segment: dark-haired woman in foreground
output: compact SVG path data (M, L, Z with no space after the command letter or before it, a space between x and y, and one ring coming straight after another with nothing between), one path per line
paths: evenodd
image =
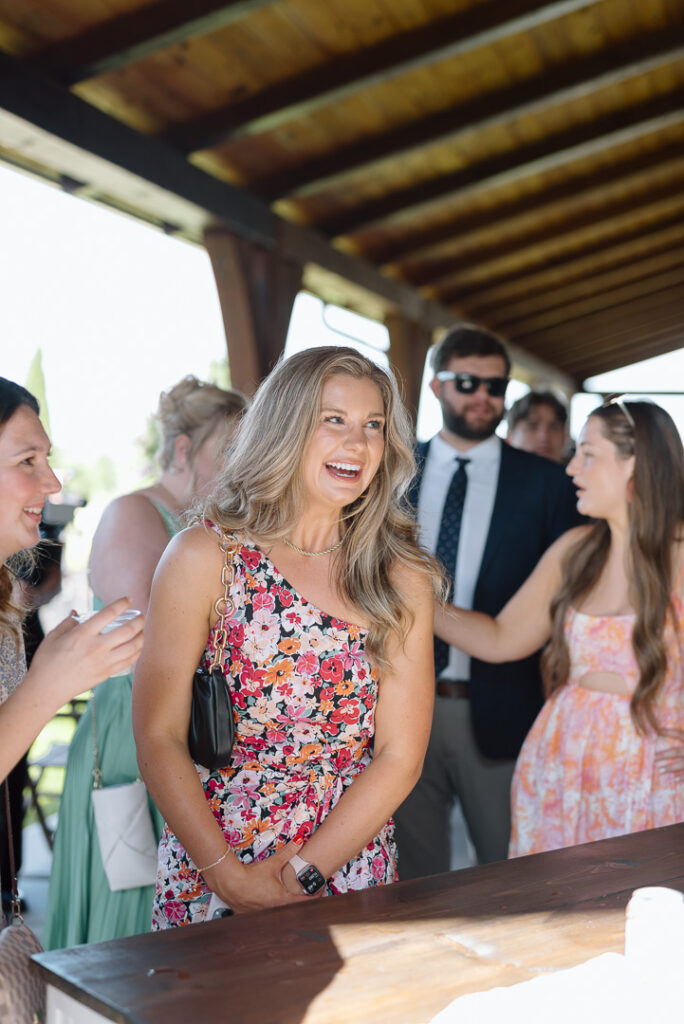
M15 599L16 578L14 568L16 555L40 542L39 526L46 498L62 488L49 464L50 441L40 421L38 402L32 394L12 381L0 377L0 782L26 751L38 732L63 705L82 689L94 686L109 675L134 662L142 644L142 616L104 635L99 631L130 605L128 598L116 600L86 622L79 624L70 616L47 635L36 651L30 670L26 671L21 628L22 612Z
M524 657L548 642L542 661L548 698L520 752L512 787L513 828L509 855L518 856L684 821L684 454L678 432L668 413L652 403L612 401L590 415L568 470L578 490L578 510L597 522L565 533L544 555L537 568L495 620L479 613L447 610L437 613L436 632L446 640L479 658L495 662Z

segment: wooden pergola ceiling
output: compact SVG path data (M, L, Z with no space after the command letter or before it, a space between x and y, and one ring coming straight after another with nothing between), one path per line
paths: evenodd
M684 1L672 0L283 0L0 0L0 108L94 155L90 164L55 156L39 139L22 146L19 131L0 127L0 156L61 180L68 187L133 211L193 239L213 220L267 244L279 244L376 293L430 327L463 317L492 327L516 344L576 379L682 346L684 309ZM158 189L154 195L98 171L98 160L107 160Z

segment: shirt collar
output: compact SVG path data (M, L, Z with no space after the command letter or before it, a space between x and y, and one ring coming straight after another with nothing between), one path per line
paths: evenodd
M438 433L433 438L430 444L430 454L435 458L439 465L447 465L454 462L456 458L461 457L481 465L495 462L500 456L501 439L495 434L464 452L447 443Z

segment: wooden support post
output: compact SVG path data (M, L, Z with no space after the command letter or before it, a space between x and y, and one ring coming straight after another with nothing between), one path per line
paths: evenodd
M283 351L294 301L301 285L302 266L284 257L277 248L267 248L224 229L209 229L204 236L204 242L212 263L225 329L232 385L248 396L253 395L260 382L272 368Z
M386 315L385 322L390 338L390 348L389 353L390 363L399 383L405 403L415 425L417 419L419 399L426 355L432 342L432 331L430 327L408 319L399 312L393 312Z

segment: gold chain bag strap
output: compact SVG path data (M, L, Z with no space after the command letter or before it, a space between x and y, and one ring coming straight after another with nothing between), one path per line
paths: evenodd
M228 636L225 622L235 613L235 604L229 594L235 578L233 558L239 546L234 535L222 535L219 546L224 556L221 579L224 589L223 595L217 599L214 608L219 618L215 634L215 648L212 660L208 670L202 662L193 676L191 712L188 735L188 746L191 756L196 763L214 771L228 765L234 742L234 720L230 689L222 668Z
M93 788L91 794L95 823L103 866L111 892L151 885L156 881L157 867L157 842L145 785L139 775L133 782L103 786L97 738L96 709L96 689L91 700L94 769L93 767Z
M13 899L10 923L0 931L0 1024L32 1024L43 1019L45 1004L45 986L36 969L31 967L30 959L33 954L42 952L42 948L36 936L25 924L21 913L15 871L13 843L8 785L5 780L5 803Z

